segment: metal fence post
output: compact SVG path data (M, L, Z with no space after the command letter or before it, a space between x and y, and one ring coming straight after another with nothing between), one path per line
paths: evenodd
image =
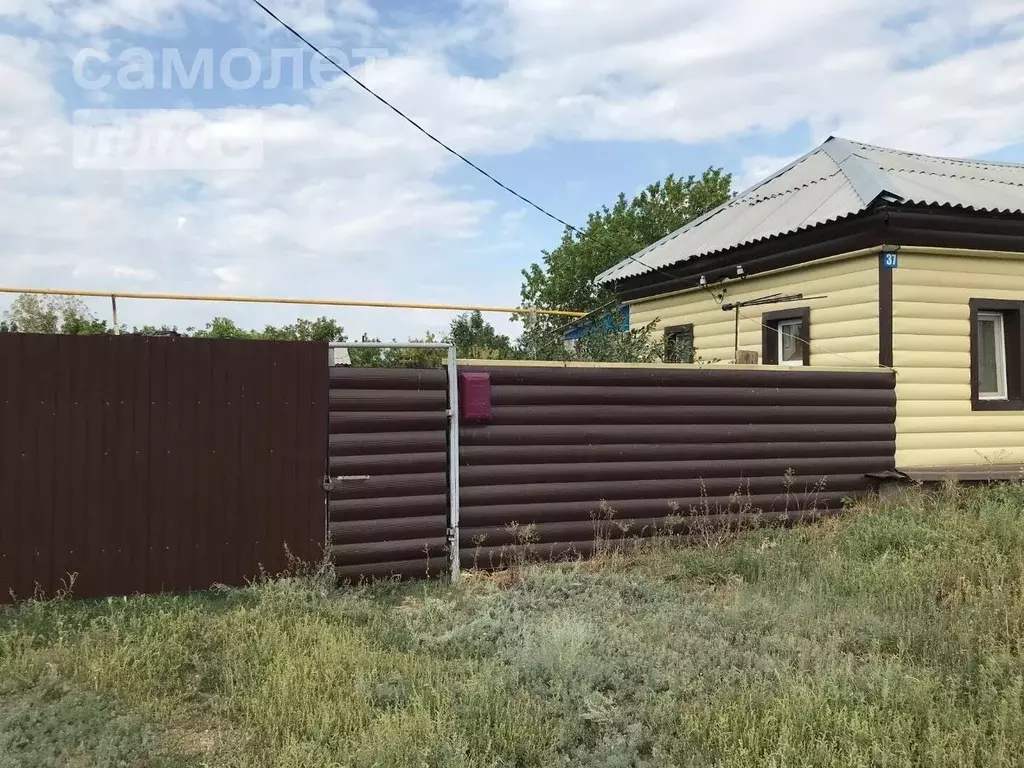
M456 346L452 344L448 349L447 365L448 377L448 398L449 402L448 417L449 435L448 444L449 516L447 530L450 564L450 579L452 584L458 584L460 577L460 445L459 437L460 423L460 411Z

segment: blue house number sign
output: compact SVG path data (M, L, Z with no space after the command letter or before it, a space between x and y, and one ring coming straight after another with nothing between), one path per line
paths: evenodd
M889 269L894 269L898 267L898 254L894 252L884 252L882 255L882 263L884 268Z

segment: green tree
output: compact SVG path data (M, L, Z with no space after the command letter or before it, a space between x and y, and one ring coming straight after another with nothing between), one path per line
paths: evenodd
M250 339L259 338L258 332L242 328L229 318L217 316L201 328L191 327L186 328L186 334L195 338L222 339Z
M183 333L178 330L177 326L169 326L165 325L158 327L150 325L146 325L141 327L133 327L132 333L136 335L153 336L183 336L188 335L188 332Z
M645 326L620 333L612 332L597 332L581 337L564 359L579 362L615 362L652 363L661 361L664 349L664 345L655 339L654 333L655 321Z
M229 339L259 339L270 340L339 342L347 340L343 329L335 320L322 316L314 320L300 318L294 323L278 327L270 325L265 326L263 330L248 330L241 327L234 321L229 318L218 316L201 328L189 327L185 333L196 338ZM163 332L170 330L164 327ZM148 330L144 328L141 332Z
M80 298L73 296L41 296L33 294L21 294L14 299L9 307L3 314L0 329L10 332L62 334L101 334L110 332L106 322L98 320Z
M11 328L19 332L28 333L57 333L59 326L58 297L42 296L31 294L21 294L15 298L3 315L5 323Z
M350 349L350 356L353 366L360 367L436 367L444 364L446 360L446 354L444 350L429 349L387 348L373 348L369 349ZM409 339L414 343L437 343L437 338L432 334L428 332L423 339ZM372 338L364 334L361 340L365 342L380 342L379 338Z
M460 357L480 359L508 359L514 357L514 347L509 337L498 333L492 325L484 320L480 310L462 314L453 319L446 340L454 344Z
M299 318L295 323L277 328L267 325L262 334L262 338L284 340L332 342L343 342L347 340L344 330L335 320L322 316L313 320Z
M683 180L670 174L663 182L655 182L630 201L621 193L611 209L606 206L590 214L581 236L567 228L558 247L543 254L542 264L535 263L523 272L521 295L524 305L544 309L592 311L605 306L614 307L614 296L608 289L595 285L594 279L598 274L650 245L729 199L732 177L720 169L710 168L698 178L692 175ZM538 349L538 354L551 353L561 342L561 329L566 325L563 319L540 316L534 321L527 319L523 347Z

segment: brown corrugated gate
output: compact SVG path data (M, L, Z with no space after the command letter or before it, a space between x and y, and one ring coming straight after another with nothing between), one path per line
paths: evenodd
M273 574L286 566L286 547L298 558L315 562L322 552L325 531L323 481L327 440L327 348L325 344L102 336L0 335L0 601L30 596L37 586L50 596L75 573L74 595L81 597L208 588L215 583L241 585L264 568Z
M445 369L356 369L337 367L331 368L331 440L330 473L335 482L329 500L331 551L341 578L385 576L421 577L440 574L447 566L446 531L449 505L447 465L448 381Z

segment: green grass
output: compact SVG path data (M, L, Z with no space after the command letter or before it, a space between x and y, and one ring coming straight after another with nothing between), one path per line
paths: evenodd
M572 564L524 566L507 575L470 576L457 591L443 584L377 585L334 592L315 578L286 580L205 596L30 604L0 613L0 766L244 766L284 768L331 766L603 766L1020 766L1024 760L1024 486L978 489L951 488L857 509L841 521L789 531L758 531L684 550L662 541L649 551Z

